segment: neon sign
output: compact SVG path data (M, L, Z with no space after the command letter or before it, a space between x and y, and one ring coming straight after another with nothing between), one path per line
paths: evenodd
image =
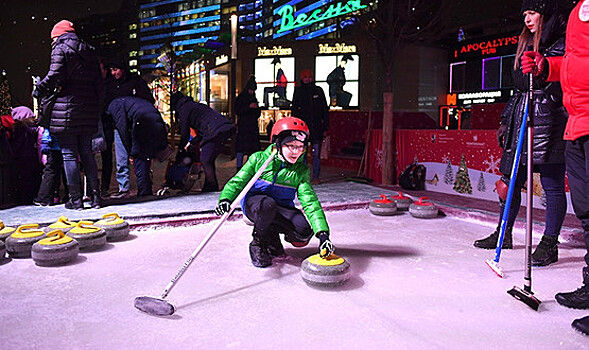
M319 54L350 53L355 53L356 51L356 46L354 45L347 45L344 43L337 43L333 46L329 46L331 45L327 43L325 44L321 44L317 45L319 46L318 52Z
M258 47L258 56L279 56L292 55L292 48L288 48L288 47L283 48L282 46L274 46L270 49L264 46L265 47Z
M350 0L346 2L341 1L335 4L332 4L324 11L317 9L310 13L301 13L294 17L294 10L293 6L287 4L278 9L277 13L281 18L281 25L277 33L288 31L332 18L340 16L366 8L368 5L362 5L360 0Z

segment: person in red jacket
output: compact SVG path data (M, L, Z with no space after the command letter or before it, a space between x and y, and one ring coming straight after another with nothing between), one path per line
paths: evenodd
M587 266L583 267L583 285L575 291L556 294L555 298L558 303L564 306L577 309L589 309L589 73L589 17L589 0L580 0L570 14L567 26L565 55L558 57L545 57L534 51L525 52L521 59L523 73L546 77L547 81L560 81L563 89L563 102L569 114L569 118L565 127L564 138L567 142L565 154L566 165L572 202L576 216L581 220L587 249L585 260ZM576 329L589 335L589 315L574 321L572 325Z

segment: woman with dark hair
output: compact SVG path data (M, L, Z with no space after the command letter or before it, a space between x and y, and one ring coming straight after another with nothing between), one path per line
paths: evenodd
M564 180L565 170L563 133L567 118L567 114L562 102L562 91L559 83L546 81L545 77L537 77L533 79L534 100L533 155L534 171L540 173L542 187L546 196L546 225L541 241L532 256L532 264L536 266L550 265L558 260L558 251L557 244L560 231L566 212L567 205ZM520 59L524 51L536 50L544 56L563 56L565 45L564 37L566 24L564 16L558 12L556 0L523 0L521 11L525 25L520 36L512 74L515 87L514 93L506 105L501 115L501 120L497 135L499 146L503 148L500 170L503 175L501 180L497 182L497 191L500 197L501 211L500 219L504 209L507 189L515 156L520 127L522 126L530 79L521 70ZM524 147L519 166L502 248L512 249L512 228L521 204L521 191L526 180L526 151ZM496 246L501 226L501 218L497 229L488 237L474 242L475 247L493 250Z

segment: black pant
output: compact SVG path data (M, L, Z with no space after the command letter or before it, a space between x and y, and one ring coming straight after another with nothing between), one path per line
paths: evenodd
M247 198L245 205L245 214L254 224L254 228L263 233L268 233L274 227L281 233L285 233L285 240L289 242L308 242L312 237L313 231L301 210L293 207L286 207L280 206L271 196L261 194L259 195L253 195Z
M584 232L584 239L586 244L587 250L585 257L585 262L589 267L589 135L580 138L574 141L567 141L565 154L566 162L566 166L572 203L575 214L581 221ZM589 284L589 280L585 280L585 284Z
M152 195L152 189L151 166L151 160L134 157L134 165L135 173L137 180L137 190L138 188L137 196L147 196Z
M105 126L104 129L106 148L106 150L101 152L102 169L101 176L101 184L102 186L101 191L104 193L108 192L112 176L113 166L113 151L114 135L114 131L111 127L110 129Z
M34 201L48 204L52 204L55 194L59 194L60 181L60 177L63 171L63 160L61 151L57 150L52 150L47 155L47 161L44 167L40 187L37 195Z

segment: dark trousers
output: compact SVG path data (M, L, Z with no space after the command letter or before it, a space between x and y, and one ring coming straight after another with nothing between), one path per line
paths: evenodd
M566 214L567 204L565 190L565 164L536 164L534 170L540 173L542 187L546 196L546 205L545 230L543 234L554 237L558 237ZM521 191L527 179L527 169L521 166L518 172L513 197L506 227L511 228L514 223L521 205ZM503 214L503 205L499 219L500 221Z
M273 228L277 229L279 233L284 233L286 242L308 242L312 237L313 231L302 211L294 207L286 207L280 206L271 196L259 194L261 195L253 195L247 198L245 205L245 211L246 215L254 224L254 228L262 233L268 233Z
M152 190L151 167L151 160L148 160L135 157L134 160L134 165L135 173L137 180L137 190L138 188L137 196L147 196L152 195Z
M113 152L114 132L112 129L108 130L105 126L104 130L106 147L106 150L101 152L102 169L101 178L101 190L104 195L109 189L112 176L113 166Z
M217 156L222 152L223 144L221 140L214 139L202 145L201 144L200 155L200 160L204 170L205 178L204 183L202 189L203 192L207 192L218 191L219 189L218 183L216 175L216 170L215 163Z
M74 200L80 199L82 195L81 189L80 165L78 162L78 157L80 158L85 174L93 190L99 191L98 185L99 181L98 178L96 161L92 152L91 139L91 135L75 135L63 134L58 136L58 142L61 148L64 166L68 184L70 191L70 197Z
M589 135L580 138L574 141L567 141L565 154L566 162L566 167L572 203L575 214L581 221L584 232L584 238L587 249L585 257L585 262L589 267ZM585 283L589 285L589 280L585 279ZM587 266L585 270L589 269Z
M52 204L56 193L59 193L60 179L62 172L63 158L60 150L52 150L47 155L47 161L44 167L40 187L35 201L48 204Z

